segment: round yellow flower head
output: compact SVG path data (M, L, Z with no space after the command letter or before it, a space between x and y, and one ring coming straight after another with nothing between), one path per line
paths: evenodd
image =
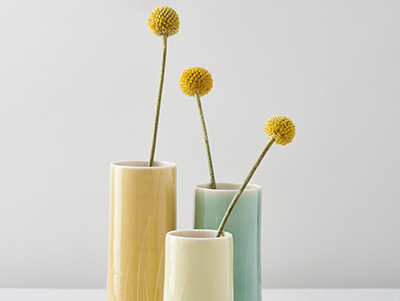
M164 36L162 35L171 36L177 34L179 30L180 21L178 15L175 10L169 7L165 6L161 6L154 9L151 13L148 20L148 25L151 32L158 36Z
M278 115L273 117L268 120L264 127L264 131L268 134L268 139L275 138L275 144L285 145L292 142L294 138L295 134L295 126L291 119L287 117Z
M201 67L192 67L194 68L189 68L183 71L182 76L181 74L179 82L181 90L184 94L190 96L194 96L196 92L201 96L208 94L211 90L213 86L213 80L209 71Z

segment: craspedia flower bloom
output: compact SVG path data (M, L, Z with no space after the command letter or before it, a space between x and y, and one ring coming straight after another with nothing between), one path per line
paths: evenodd
M281 145L285 145L292 142L294 138L295 134L295 126L291 119L284 116L278 115L269 119L265 125L264 130L267 134L269 139L275 138L275 143Z
M151 32L158 36L164 36L162 35L171 36L177 34L179 30L180 23L178 15L175 10L169 7L165 6L161 6L154 9L151 13L148 20L148 25Z
M196 92L201 96L208 94L211 90L213 86L213 80L210 72L205 69L201 67L192 67L194 68L189 68L183 71L179 81L181 90L184 94L190 96L194 96Z

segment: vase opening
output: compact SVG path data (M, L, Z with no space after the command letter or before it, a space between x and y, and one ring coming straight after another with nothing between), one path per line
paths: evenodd
M110 164L112 165L120 167L131 168L163 168L172 167L176 166L176 164L168 162L160 161L155 161L153 162L153 166L150 167L148 166L149 162L147 161L117 161Z
M241 184L239 183L216 183L217 189L215 190L222 191L226 191L237 190L240 188ZM196 186L197 189L211 190L212 189L210 183L204 183ZM253 184L248 184L245 189L246 190L257 190L261 188L259 185Z
M215 230L197 229L193 229L195 230L176 230L168 232L168 235L171 236L178 238L187 239L212 239L216 238L217 231ZM228 232L223 232L220 238L228 238L233 235Z

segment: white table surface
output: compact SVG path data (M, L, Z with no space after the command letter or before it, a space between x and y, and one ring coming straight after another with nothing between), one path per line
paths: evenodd
M400 301L400 289L263 289L263 301ZM29 289L7 288L0 288L0 301L105 301L106 297L106 293L105 289Z

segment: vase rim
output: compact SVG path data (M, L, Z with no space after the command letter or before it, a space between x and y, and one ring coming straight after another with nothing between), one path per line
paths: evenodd
M165 168L176 167L176 164L171 162L161 161L155 161L153 162L153 166L148 166L149 162L150 161L138 161L126 160L123 160L119 161L115 161L111 163L111 166L123 168L140 169L160 169Z
M217 182L216 184L217 188L216 189L212 189L210 183L205 183L199 184L195 186L196 189L210 191L208 190L217 191L234 191L239 189L242 184L243 183L227 182ZM250 183L246 185L245 191L252 190L260 190L262 186L255 184Z
M215 237L218 231L217 230L207 229L184 229L182 230L177 230L169 231L166 235L175 239L183 239L196 240L200 240L205 241L203 240L224 239L230 239L232 236L232 234L223 230L221 237L217 238Z

